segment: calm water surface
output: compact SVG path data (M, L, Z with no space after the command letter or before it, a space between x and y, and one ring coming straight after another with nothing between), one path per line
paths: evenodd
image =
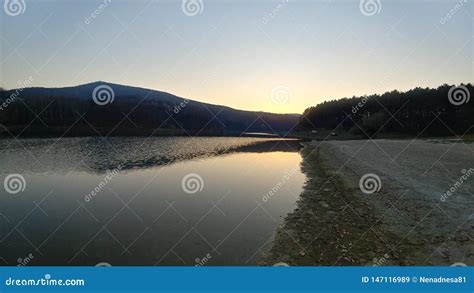
M0 264L15 265L29 257L29 265L93 265L104 262L114 265L254 265L271 243L273 235L287 213L294 209L305 179L300 170L301 159L295 142L260 138L168 138L83 138L0 140L0 175L3 182L9 174L21 174L25 180L25 191L10 195L4 188L0 188ZM115 173L117 167L122 169Z

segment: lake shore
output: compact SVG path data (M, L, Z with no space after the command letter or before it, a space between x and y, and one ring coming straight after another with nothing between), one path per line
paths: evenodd
M451 265L457 263L471 264L474 254L474 246L472 238L474 228L472 213L474 205L472 194L474 178L469 171L474 167L473 144L442 139L438 140L371 140L315 142L306 143L302 153L303 158L302 169L308 178L296 209L286 217L284 224L278 230L272 246L268 250L262 263L267 266L282 262L291 265ZM370 195L361 191L359 180L366 174L376 174L380 179L379 190ZM457 184L464 174L466 178L461 184ZM455 192L447 193L455 185Z

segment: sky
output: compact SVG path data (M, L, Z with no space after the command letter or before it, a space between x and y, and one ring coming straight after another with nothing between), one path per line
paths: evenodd
M3 9L0 13L0 86L8 89L17 88L28 79L31 86L52 87L72 86L98 80L165 91L190 99L247 110L258 110L281 113L302 113L304 109L327 100L383 92L395 89L406 90L416 87L435 87L445 83L456 84L474 81L473 67L474 5L473 0L439 1L414 0L308 1L241 1L184 0L180 1L132 0L123 1L115 0L17 0L21 8L19 13L6 5L10 0L5 0Z

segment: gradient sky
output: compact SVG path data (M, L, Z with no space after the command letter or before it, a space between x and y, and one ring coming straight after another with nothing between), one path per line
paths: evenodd
M32 76L32 86L56 87L76 85L100 80L161 90L192 99L241 109L293 113L300 113L307 107L328 100L348 96L378 93L394 89L405 90L418 86L437 86L445 83L454 84L473 81L474 1L396 1L382 0L380 13L366 17L359 8L359 1L215 1L203 0L202 14L187 16L182 10L182 1L112 1L89 25L85 21L103 1L25 0L26 9L23 15L11 16L0 10L0 86L10 89ZM289 93L289 100L279 105L271 99L274 87L285 87ZM459 8L446 21L442 21L457 4Z

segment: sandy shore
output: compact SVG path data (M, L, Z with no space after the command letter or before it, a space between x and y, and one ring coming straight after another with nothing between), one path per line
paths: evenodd
M296 210L287 216L264 260L266 265L283 261L291 265L451 265L455 263L474 265L474 168L474 144L447 140L359 140L353 141L308 142L302 152L303 159L302 171L307 174L308 179ZM370 194L364 193L359 186L360 180L365 174L375 174L380 180L376 185Z

